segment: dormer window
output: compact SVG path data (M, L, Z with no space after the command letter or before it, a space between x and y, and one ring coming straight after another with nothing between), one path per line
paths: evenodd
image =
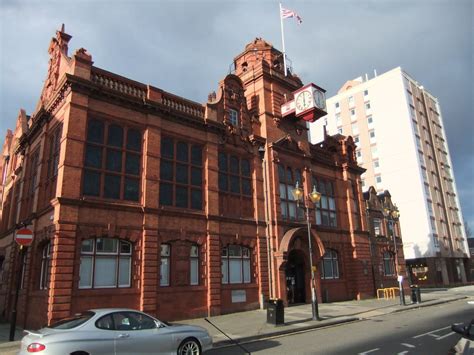
M232 126L237 127L238 127L239 119L239 115L238 111L233 109L229 109L229 122Z

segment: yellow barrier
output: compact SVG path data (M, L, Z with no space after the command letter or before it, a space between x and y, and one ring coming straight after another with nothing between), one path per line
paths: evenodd
M399 289L396 287L391 287L389 288L385 288L377 289L377 299L381 299L380 294L383 293L383 299L391 299L396 297L396 292L398 291L399 293Z

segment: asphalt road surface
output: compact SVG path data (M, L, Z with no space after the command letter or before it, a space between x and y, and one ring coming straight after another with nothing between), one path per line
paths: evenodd
M266 339L249 343L241 344L252 354L325 354L353 354L369 355L401 354L446 355L453 346L460 339L460 335L452 332L450 328L452 323L467 322L474 318L474 306L465 300L391 314L372 318L357 322ZM243 350L235 346L217 349L205 353L209 355L246 354Z

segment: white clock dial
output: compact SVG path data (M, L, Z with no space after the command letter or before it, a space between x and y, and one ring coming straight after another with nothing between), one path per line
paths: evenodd
M296 108L299 111L303 111L313 106L313 98L310 92L306 91L302 91L304 92L299 93L295 100Z

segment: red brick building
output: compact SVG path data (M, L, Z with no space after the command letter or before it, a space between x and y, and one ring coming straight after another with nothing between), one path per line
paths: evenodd
M404 255L400 224L398 217L393 218L387 211L396 211L397 209L391 198L389 191L385 191L381 193L377 194L376 190L372 185L363 195L365 201L368 227L370 235L371 252L373 273L374 290L399 286L397 276L401 274L404 278L403 286L408 290L409 283L418 283L417 280L410 280L407 270Z
M287 303L310 302L308 237L303 210L290 195L297 181L308 195L314 187L322 194L320 202L310 209L313 261L317 267L317 291L320 302L373 297L370 245L360 182L361 168L355 163L353 138L341 136L328 137L316 146L308 143L307 122L282 118L280 108L303 83L295 74L284 75L281 53L262 39L253 40L234 60L235 73L226 76L204 105L93 66L92 57L83 47L69 57L68 44L71 37L62 28L51 41L49 70L38 104L31 116L20 110L16 129L7 135L3 150L2 173L2 216L0 234L0 253L4 258L1 280L0 308L6 317L11 309L17 275L21 275L18 322L27 327L35 327L85 309L108 306L137 308L167 320L212 315L258 308L269 298L281 298ZM15 231L24 225L33 229L35 238L22 267L18 261L18 248L13 240Z

